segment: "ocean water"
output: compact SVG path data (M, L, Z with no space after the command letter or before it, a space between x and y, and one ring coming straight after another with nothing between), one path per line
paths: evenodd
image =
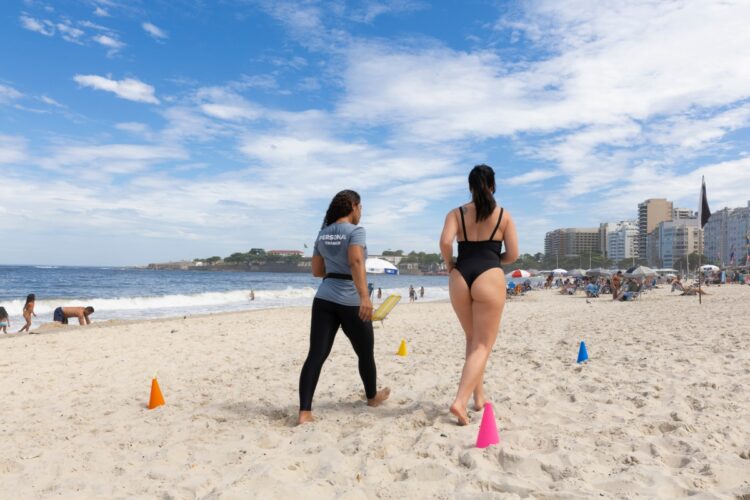
M308 274L281 273L179 271L163 271L127 268L31 266L0 266L0 303L9 313L12 324L11 331L15 331L24 324L21 314L26 295L33 292L36 296L34 327L52 320L52 311L59 306L92 305L96 311L91 320L159 318L208 313L311 305L316 290L321 280ZM408 301L408 286L425 287L425 300L443 300L448 298L448 280L446 276L403 276L369 275L367 280L383 290L383 299L392 293L398 293ZM250 289L255 292L255 301L249 301ZM372 299L378 303L375 292Z

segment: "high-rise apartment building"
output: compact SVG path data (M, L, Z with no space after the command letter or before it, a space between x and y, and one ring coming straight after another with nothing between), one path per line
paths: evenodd
M649 199L643 202L638 205L638 255L643 256L648 255L647 246L647 236L657 227L660 222L672 220L673 214L673 203L665 199Z
M696 212L691 209L685 208L673 208L672 213L672 220L691 219L697 217Z
M545 255L573 256L586 255L590 253L599 252L599 228L564 228L548 232L545 236Z
M647 256L649 266L663 268L673 268L679 260L693 253L699 253L703 251L703 233L698 218L695 218L661 222L647 237Z
M704 254L710 259L717 262L729 262L728 231L728 225L731 209L725 208L712 213L704 229Z
M714 212L704 228L704 254L710 259L720 264L729 265L744 265L748 263L748 237L750 237L750 200L747 207L733 208L727 208Z
M638 258L637 246L638 240L638 225L636 221L622 221L616 224L608 224L613 229L608 233L607 250L607 257L611 260L616 263L625 259L633 259Z
M609 234L616 230L616 223L600 223L599 228L599 252L606 257L608 257Z

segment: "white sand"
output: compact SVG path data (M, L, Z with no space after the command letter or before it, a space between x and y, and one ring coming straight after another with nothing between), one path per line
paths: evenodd
M341 332L318 385L314 406L318 422L295 428L298 374L308 346L309 309L291 309L53 330L46 334L0 338L0 495L4 498L60 497L111 498L353 498L662 497L733 498L750 490L750 363L749 286L712 287L699 308L696 297L680 297L659 289L630 304L536 292L508 303L502 331L488 367L485 386L496 413L502 443L484 450L473 448L481 415L475 412L471 426L457 427L447 411L457 385L464 350L463 335L448 303L400 304L375 337L380 382L393 388L392 400L378 410L365 407L354 354ZM152 411L145 409L152 374L156 371L168 405ZM575 363L579 340L585 339L592 360L583 366ZM407 338L410 352L406 359L394 355L401 338Z

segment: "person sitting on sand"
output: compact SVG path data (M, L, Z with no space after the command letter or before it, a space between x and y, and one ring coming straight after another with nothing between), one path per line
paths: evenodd
M26 322L24 326L20 329L18 333L21 333L25 331L28 332L31 326L32 322L32 316L37 317L34 311L35 303L35 294L28 294L23 309L22 314Z
M499 330L506 297L506 284L502 266L512 264L519 256L517 233L512 217L495 200L495 174L492 168L486 165L477 165L471 171L468 180L472 201L449 212L446 216L440 239L440 251L449 271L449 292L451 303L465 334L465 360L456 396L449 410L457 419L459 425L466 425L470 422L467 407L473 393L475 410L481 410L485 404L485 396L483 386L484 372ZM453 243L458 239L458 256L455 262L453 256Z
M679 276L672 281L671 292L673 292L676 290L683 292L685 291L685 289L681 281L681 277Z
M67 325L70 318L78 318L80 325L87 325L91 324L90 315L94 313L94 308L90 306L84 307L58 307L54 310L53 317L53 321Z
M697 286L695 286L691 285L680 294L680 296L689 296L702 295L706 295L707 293Z
M7 330L10 326L9 316L5 308L0 306L0 330L2 330L3 334L7 334Z
M361 199L358 193L346 189L335 195L328 207L322 227L315 242L312 260L312 272L314 276L324 278L313 299L309 351L299 377L299 392L300 404L298 424L313 421L312 406L313 395L324 363L329 355L337 332L340 326L351 343L359 359L359 373L364 385L368 406L377 407L390 396L390 388L377 390L377 373L374 355L374 335L372 323L373 306L368 291L365 269L366 252L365 231L359 224L362 213Z

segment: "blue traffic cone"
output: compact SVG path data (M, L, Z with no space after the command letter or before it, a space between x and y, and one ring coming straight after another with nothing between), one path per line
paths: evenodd
M581 341L578 354L577 363L581 363L588 360L588 355L585 343L584 341Z

